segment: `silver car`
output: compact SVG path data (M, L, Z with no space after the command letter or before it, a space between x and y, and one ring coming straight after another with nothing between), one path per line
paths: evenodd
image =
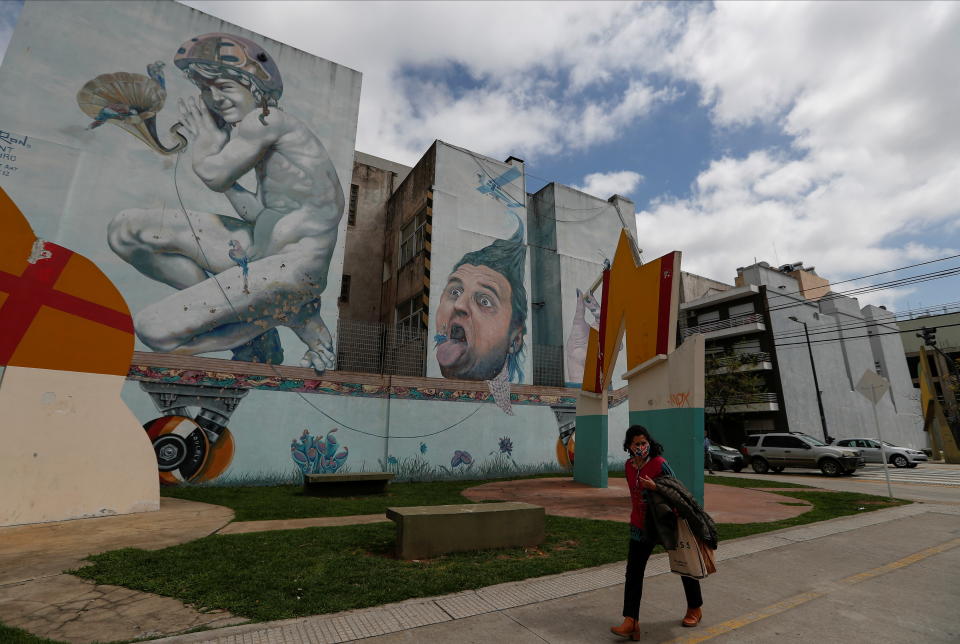
M896 446L886 441L883 441L887 462L898 468L915 467L921 462L928 462L928 457L922 451ZM882 459L880 442L874 439L866 438L854 438L838 440L836 446L856 448L862 453L867 462L882 463Z

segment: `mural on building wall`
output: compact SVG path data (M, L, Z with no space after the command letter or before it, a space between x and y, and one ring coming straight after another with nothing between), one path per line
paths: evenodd
M120 72L103 74L85 84L76 98L82 110L94 118L91 128L107 123L123 128L161 153L186 150L193 173L209 190L224 194L235 212L227 215L196 210L183 203L157 209L130 208L117 213L107 229L111 250L141 273L178 291L140 311L135 318L136 335L152 350L191 355L231 349L236 360L279 364L284 357L276 326L290 327L307 347L300 364L321 371L335 367L333 338L319 311L344 204L340 180L325 147L302 120L278 108L284 87L280 71L267 50L250 40L223 32L192 37L175 51L173 62L199 90L199 96L178 101L180 120L170 129L181 141L170 149L157 139L156 117L166 98L162 59L148 66L148 75ZM252 169L256 176L256 189L248 190L238 181Z
M455 264L446 281L435 316L435 351L441 374L446 378L486 381L496 404L507 414L513 414L510 399L510 382L523 382L524 350L528 304L524 280L526 256L523 222L514 209L523 206L502 189L521 175L519 169L511 168L496 178L478 172L480 185L476 190L507 206L507 213L515 219L516 227L509 239L497 239L483 248L466 253Z
M175 2L26 2L24 6L0 72L2 130L16 134L17 169L0 173L1 184L29 206L40 235L82 250L111 278L130 305L138 349L177 355L187 365L194 355L256 363L301 365L319 372L335 368L336 297L342 272L344 187L352 167L361 74L254 34ZM168 482L209 480L228 468L235 438L252 442L251 450L264 450L278 438L258 434L283 409L272 402L245 416L241 437L226 428L246 389L146 383L141 391L125 387L125 397L157 443L157 460ZM249 375L249 365L222 368Z
M13 200L0 187L0 387L0 435L4 442L4 467L0 469L0 488L8 495L0 511L0 526L158 509L156 483L142 475L129 477L124 466L145 467L150 459L149 443L137 431L137 420L119 397L133 351L133 324L126 303L112 282L87 258L66 247L38 238ZM83 471L70 473L68 489L63 489L64 473L77 463L83 463Z
M567 387L579 388L581 387L588 342L591 328L595 330L599 329L600 309L600 304L590 291L581 291L578 287L576 291L577 297L577 304L565 346L565 383Z
M306 346L300 364L320 372L336 367L333 338L319 311L344 205L340 179L325 146L301 119L280 109L284 81L275 60L262 46L237 34L212 33L191 37L174 52L173 63L199 91L199 95L178 99L179 120L169 130L178 142L169 148L158 138L156 120L167 98L163 59L147 65L147 74L116 72L101 74L83 85L76 98L80 109L93 120L88 130L111 124L123 129L161 154L179 153L172 172L179 202L172 207L123 209L109 223L107 238L111 250L143 275L178 290L142 309L135 317L136 336L152 350L188 355L230 350L234 360L278 364L285 360L277 326L290 328ZM179 392L147 387L164 416L144 424L156 450L162 483L206 481L218 477L232 461L234 442L226 424L241 396L226 396L232 404L224 408L221 392ZM188 207L191 196L181 197L178 172L182 157L188 153L191 171L207 189L225 196L234 213L221 214ZM165 398L184 393L201 408L194 420L181 399L173 410ZM239 182L251 170L256 180L252 190Z
M318 436L311 436L309 430L305 429L299 438L292 441L290 447L292 460L303 474L334 474L345 464L349 454L349 449L345 446L339 451L340 446L334 434L338 430L334 427L324 437Z
M360 74L229 25L175 2L27 2L0 71L0 142L11 153L0 170L0 185L30 206L28 211L37 234L89 257L115 284L136 316L137 349L122 395L139 420L127 431L135 431L149 457L140 468L166 484L290 481L303 467L368 472L380 468L398 473L398 480L467 479L558 471L556 442L570 460L573 445L569 422L558 423L552 407L572 409L577 400L562 393L515 387L531 381L522 169L461 151L450 152L437 167L440 205L434 223L429 315L433 319L449 277L460 269L491 269L510 315L496 316L499 332L483 336L486 370L473 369L473 383L456 381L472 368L457 363L449 381L377 378L279 368L281 351L285 364L297 365L316 339L334 335L344 238L335 229L347 223L332 214L324 219L350 178ZM246 142L248 172L234 179L235 160L217 155ZM312 340L295 334L300 318L315 313ZM425 352L431 378L442 376L434 351ZM336 359L319 350L307 357L311 367ZM566 284L587 285L590 276L564 273ZM454 341L467 341L477 329L454 330ZM72 338L78 348L95 345L90 334ZM325 149L331 165L326 173L314 140ZM229 163L217 166L203 153L224 146L212 156ZM220 324L235 307L236 326ZM474 274L477 289L489 281ZM95 438L88 444L101 450L104 442ZM199 49L194 65L185 56ZM282 293L272 302L263 292ZM37 255L57 250L49 243ZM626 405L613 412L626 418Z

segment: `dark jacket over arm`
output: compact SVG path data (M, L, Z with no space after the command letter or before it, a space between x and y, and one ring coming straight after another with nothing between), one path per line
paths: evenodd
M713 549L717 549L718 537L714 521L703 509L692 495L677 478L667 475L656 478L656 489L647 492L647 506L649 510L647 517L648 529L658 535L658 541L667 549L675 549L677 542L677 514L681 518L686 519L695 536Z

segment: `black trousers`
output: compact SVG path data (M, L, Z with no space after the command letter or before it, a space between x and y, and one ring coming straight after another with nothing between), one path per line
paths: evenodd
M638 620L643 587L645 567L655 544L652 540L646 539L639 541L635 539L630 539L625 581L623 616ZM684 576L681 577L688 608L698 608L703 604L699 580Z

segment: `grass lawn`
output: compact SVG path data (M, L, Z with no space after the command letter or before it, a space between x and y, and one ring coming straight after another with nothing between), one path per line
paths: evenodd
M784 488L815 489L810 486L805 485L768 480L734 477L705 475L705 483L727 485L727 486L745 488Z
M464 489L491 481L464 480L422 483L412 482L389 484L387 495L334 498L327 498L304 495L299 485L222 487L212 486L192 486L161 488L161 495L229 507L235 511L235 521L245 521L355 515L384 513L387 507L454 504L471 502L461 495ZM708 476L705 482L741 487L807 488L802 485L754 479ZM612 477L623 477L623 472L611 472Z
M0 641L4 644L61 644L60 642L35 636L23 630L7 626L0 624Z
M93 564L72 573L102 584L114 584L170 596L202 608L220 608L256 620L272 620L366 607L417 597L438 595L624 560L629 532L624 523L547 516L547 540L540 547L452 554L424 561L400 561L391 557L395 541L395 526L388 523L229 535L213 535L193 542L156 551L124 549L89 557ZM798 517L770 523L718 525L722 540L903 504L874 496L850 493L797 490L780 494L811 502L814 508ZM295 496L296 490L289 487L231 491L220 488L188 488L177 492L190 492L196 500L228 504L252 518L303 516L312 516L301 503L317 499ZM393 499L322 499L344 503L335 507L341 515L376 512L402 498L418 505L430 497L436 503L464 502L458 491L480 482L396 484ZM741 484L743 479L717 477L717 484ZM255 501L258 494L267 500Z
M460 493L465 489L486 481L461 481L390 483L387 495L348 497L315 497L302 494L302 486L293 485L230 487L196 486L161 488L161 495L225 506L235 510L235 521L245 521L373 514L383 514L388 507L405 506L458 504L470 502Z

